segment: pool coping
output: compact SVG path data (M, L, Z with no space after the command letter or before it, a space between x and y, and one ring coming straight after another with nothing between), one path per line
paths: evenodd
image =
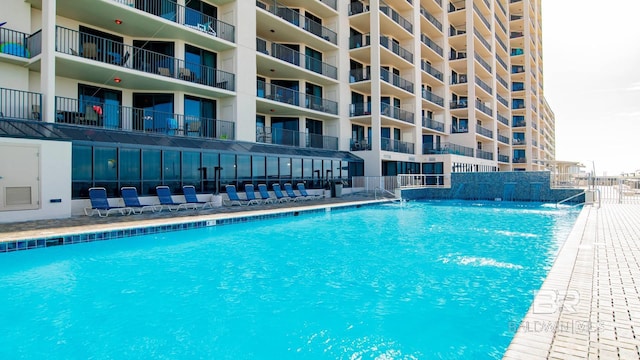
M153 219L132 218L131 222L122 222L70 227L71 228L44 229L39 232L27 232L15 233L14 238L4 239L0 238L0 254L5 253L88 242L109 240L126 237L193 229L233 224L314 213L338 210L344 210L392 202L394 200L384 199L325 204L307 205L293 207L266 209L249 209L245 211L232 213L216 213L191 216L182 216L178 214L174 217L168 217Z

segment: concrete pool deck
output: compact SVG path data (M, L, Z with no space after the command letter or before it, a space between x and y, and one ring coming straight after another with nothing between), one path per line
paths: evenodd
M516 334L504 355L504 359L640 359L640 205L606 204L599 206L584 206L568 238L559 253L531 308L522 322L512 327ZM35 221L0 225L0 242L81 232L100 231L190 221L198 221L320 209L329 207L361 205L389 200L378 200L353 195L346 197L303 202L255 206L227 206L210 210L148 213L142 215L98 217L75 216L69 219Z

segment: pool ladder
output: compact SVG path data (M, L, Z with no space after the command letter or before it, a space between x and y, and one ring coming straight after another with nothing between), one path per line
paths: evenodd
M380 193L383 194L388 194L392 196L394 200L401 200L396 197L396 194L388 190L379 187L375 187L377 188L374 188L374 196L377 201L378 199L378 191L382 192Z

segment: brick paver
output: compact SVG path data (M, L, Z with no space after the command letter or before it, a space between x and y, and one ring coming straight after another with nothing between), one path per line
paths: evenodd
M640 206L624 204L604 204L600 206L585 206L570 235L560 252L534 303L547 306L532 306L505 354L503 359L530 359L535 358L558 359L640 359ZM547 326L525 327L537 321ZM521 344L537 344L535 351ZM555 303L550 300L556 294Z

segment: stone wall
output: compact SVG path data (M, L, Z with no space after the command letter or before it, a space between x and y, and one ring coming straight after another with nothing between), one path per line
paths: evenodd
M499 199L503 201L557 202L582 192L582 189L550 189L550 172L545 171L489 172L451 173L451 189L435 188L402 190L402 199L451 199L474 200L494 200ZM585 196L581 195L571 200L570 203L581 203L585 201Z

